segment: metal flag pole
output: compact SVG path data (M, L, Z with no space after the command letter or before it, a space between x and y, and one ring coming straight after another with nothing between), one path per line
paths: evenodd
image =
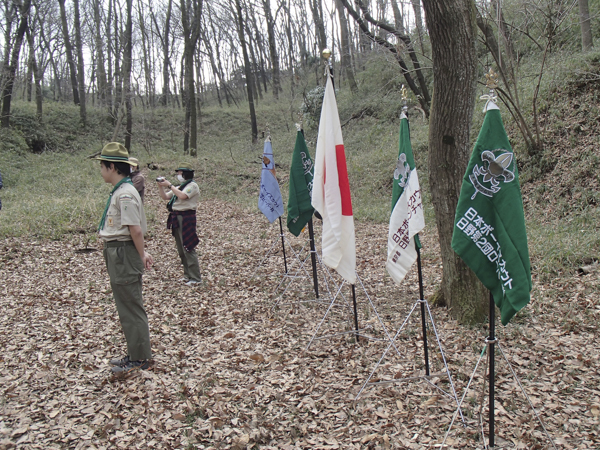
M489 360L489 441L489 445L492 449L494 447L495 425L495 419L494 412L495 404L494 400L495 390L495 345L496 341L495 334L495 305L492 293L490 290L489 297L489 330L490 332L487 340Z
M355 284L350 285L352 289L352 293L354 312L354 319L356 334L356 341L358 344L360 335L359 334L358 320L357 309L356 297L355 288Z
M279 216L280 234L281 239L284 262L285 274L289 273L288 272L287 261L286 256L285 245L285 241L283 229L281 216Z
M313 222L312 218L308 222L309 238L310 246L310 251L312 264L314 287L316 299L319 299L318 279L317 272L316 250L315 246L314 237Z
M430 376L430 371L428 354L427 331L426 322L425 305L424 301L422 301L420 305L421 313L422 330L423 338L424 352L425 366L426 376ZM417 262L418 274L420 299L424 300L424 290L423 281L421 260L420 249L415 240L415 246L417 254ZM416 236L418 240L418 233Z

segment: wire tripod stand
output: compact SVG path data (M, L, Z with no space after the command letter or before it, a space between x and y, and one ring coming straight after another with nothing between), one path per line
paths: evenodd
M461 411L453 380L451 374L443 349L442 344L428 302L424 298L423 282L420 251L416 245L420 300L416 300L406 317L380 358L367 379L354 399L357 401L365 389L369 386L389 384L413 381L423 381L446 396L454 401L458 406L457 413L459 413L464 424L464 418ZM420 307L421 317L421 325L424 355L425 374L411 377L397 378L390 380L371 382L370 381L392 347L393 346L399 356L401 356L395 345L395 341L405 328L418 305ZM444 370L440 373L432 374L430 370L429 353L429 348L427 340L427 318L428 318L435 336L437 344L444 366ZM448 376L450 391L446 391L430 380L438 377Z
M461 407L472 383L480 363L486 354L488 356L484 370L484 375L489 373L488 381L489 387L488 436L488 443L485 442L485 436L483 418L481 412L483 408L484 390L482 392L479 409L479 427L485 450L494 448L496 444L495 425L495 346L499 350L521 392L525 398L551 445L556 450L557 448L552 438L546 429L542 420L526 392L522 384L499 343L495 333L495 305L493 297L490 291L490 310L489 314L490 328L489 336L484 340L484 346L458 405L440 448L445 448L447 440L459 410L462 416Z

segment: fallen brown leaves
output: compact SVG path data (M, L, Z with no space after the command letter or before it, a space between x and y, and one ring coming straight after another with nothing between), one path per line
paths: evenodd
M269 225L260 213L249 214L234 206L210 201L201 203L198 216L199 248L204 284L190 289L177 281L182 275L175 247L165 227L166 216L150 186L147 209L155 212L147 245L156 265L144 276L144 293L155 356L154 368L119 379L111 376L107 360L124 354L124 343L100 252L78 253L85 240L75 237L60 242L10 238L0 242L0 436L0 448L311 448L320 449L397 448L406 449L439 448L457 405L433 386L449 391L448 377L438 375L428 384L418 380L369 386L357 401L353 400L386 348L386 341L359 340L344 336L317 340L305 350L328 304L296 301L314 299L311 279L295 279L283 296L272 295L284 268L280 252L258 267L267 249L279 236L278 224ZM547 285L535 285L531 304L507 327L498 328L500 343L558 449L598 449L600 416L599 355L600 274L564 276ZM419 295L415 269L401 288L394 286L384 269L386 226L357 223L358 273L388 332L394 335ZM496 410L496 441L522 449L551 448L499 352L497 356ZM471 375L486 336L486 330L459 327L442 308L432 311L459 398ZM392 348L374 375L374 380L385 381L423 374L423 348L418 307L396 340L399 356ZM463 407L466 427L457 420L447 441L449 448L481 448L478 423L479 402L483 395L483 361ZM424 233L423 267L427 297L439 282L441 269L434 236ZM386 336L360 285L357 289L361 327L374 337ZM318 336L350 329L352 325L346 306L332 309ZM432 373L441 374L444 367L430 326L429 347ZM298 252L305 241L286 236ZM328 292L321 278L321 301ZM294 270L294 256L288 252L288 262ZM349 287L341 290L351 303ZM487 399L482 412L487 415Z

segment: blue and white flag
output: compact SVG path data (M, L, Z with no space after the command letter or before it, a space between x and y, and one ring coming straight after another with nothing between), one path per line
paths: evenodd
M283 214L284 210L282 197L275 173L275 166L273 157L271 141L267 139L264 144L264 148L262 160L262 166L261 181L258 204L259 209L267 218L271 223Z

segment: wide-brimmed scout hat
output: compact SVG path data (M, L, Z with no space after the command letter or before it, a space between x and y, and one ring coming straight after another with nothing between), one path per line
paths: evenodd
M138 159L133 157L129 157L129 161L131 165L131 162L133 166L135 166L139 167L139 161Z
M180 167L176 169L175 168L175 172L181 171L186 172L194 172L194 169L187 167Z
M105 145L101 151L101 155L96 157L95 159L100 160L112 162L119 162L126 163L130 165L138 165L135 163L130 161L128 151L121 143L112 142Z

